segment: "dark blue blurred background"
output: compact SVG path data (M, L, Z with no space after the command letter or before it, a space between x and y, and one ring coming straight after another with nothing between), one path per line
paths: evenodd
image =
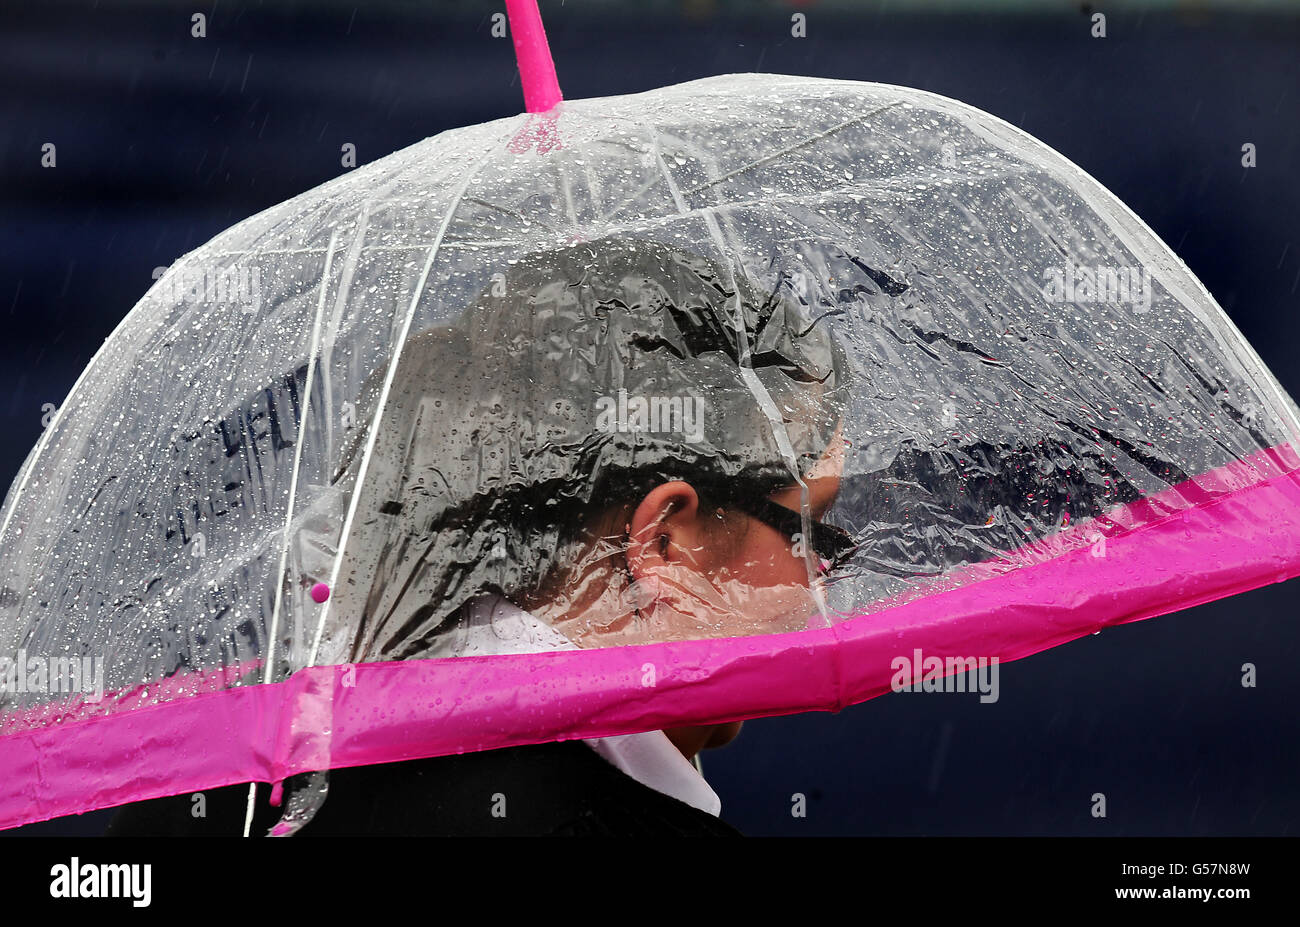
M338 175L345 141L367 162L442 130L512 114L522 107L511 42L491 36L491 15L504 7L486 2L219 0L47 0L29 9L0 11L0 319L0 482L7 486L40 434L43 403L59 404L98 347L152 282L151 273L235 222ZM561 84L567 98L634 92L714 74L761 71L905 84L953 97L1007 119L1062 152L1117 194L1186 260L1293 396L1300 392L1297 217L1300 213L1300 12L1291 2L1107 2L1106 38L1092 38L1091 6L1051 1L890 3L541 0ZM889 695L842 712L750 721L737 742L702 759L729 822L748 834L949 834L1200 835L1293 834L1300 830L1296 585L1294 581L1162 618L1119 628L1001 667L1001 700L981 705L976 695ZM99 833L107 811L26 828L29 833ZM1244 662L1258 665L1258 688L1240 687ZM1108 817L1090 817L1092 793L1107 795ZM191 37L191 14L207 14L207 38ZM807 15L807 38L791 37L791 13ZM57 144L57 168L41 168L41 146ZM1258 166L1243 169L1241 149L1249 141L1258 149ZM807 795L807 818L791 816L791 795Z

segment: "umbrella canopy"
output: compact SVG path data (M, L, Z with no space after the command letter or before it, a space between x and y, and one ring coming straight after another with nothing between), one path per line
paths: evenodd
M895 86L768 75L731 75L629 96L578 101L429 138L241 223L179 261L133 309L72 389L9 491L0 520L0 646L9 680L0 694L0 827L217 785L452 752L845 707L921 679L956 672L966 659L1015 659L1098 630L1292 577L1300 571L1297 409L1218 306L1169 248L1100 185L1052 150L996 118L947 98ZM647 494L676 482L691 485L700 513L717 513L728 568L717 583L652 582L634 524ZM577 648L486 654L472 644L475 604L497 595L531 609ZM786 538L785 561L760 561L746 547L768 529ZM55 686L74 667L96 685Z

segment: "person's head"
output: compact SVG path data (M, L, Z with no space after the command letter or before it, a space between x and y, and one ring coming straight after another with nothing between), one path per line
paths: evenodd
M659 243L628 239L608 239L521 258L454 322L410 338L401 353L364 483L350 559L367 589L352 659L396 659L446 653L439 640L458 625L464 604L484 593L497 592L539 616L582 647L797 630L819 609L813 583L820 563L845 553L846 541L817 521L834 499L844 452L840 430L847 365L835 340L779 285L760 290L747 273ZM361 415L373 416L383 370L366 385ZM806 486L809 520L800 518Z
M843 462L843 440L835 432L822 457L802 475L802 485L792 477L757 480L734 478L726 485L713 485L705 473L631 483L606 498L604 507L576 513L559 536L565 557L553 563L535 586L514 591L515 600L585 646L743 635L804 628L809 615L819 610L814 583L852 547L845 535L821 521L838 494ZM806 527L801 516L806 497L809 521Z

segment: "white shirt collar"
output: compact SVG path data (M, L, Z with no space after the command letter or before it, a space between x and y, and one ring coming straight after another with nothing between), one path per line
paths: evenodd
M471 602L465 610L465 618L426 656L433 657L472 656L578 649L576 645L544 622L500 596L487 594ZM620 770L645 785L715 816L720 814L720 799L693 764L683 756L662 730L585 740L595 751Z

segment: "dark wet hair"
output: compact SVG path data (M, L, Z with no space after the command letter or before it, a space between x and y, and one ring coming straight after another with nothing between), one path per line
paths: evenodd
M401 354L365 479L347 560L360 565L353 581L367 586L352 659L416 658L456 619L462 604L487 591L511 597L539 587L565 560L595 514L638 499L659 483L680 479L692 484L706 504L722 505L736 493L764 494L791 483L826 452L843 411L846 365L839 344L778 279L760 288L751 274L659 242L607 239L523 257L453 323L410 337ZM638 430L625 411L642 400L670 413L674 398L702 413L697 429ZM374 372L362 392L361 421L370 422L387 368ZM362 433L346 456L335 480L357 476Z

